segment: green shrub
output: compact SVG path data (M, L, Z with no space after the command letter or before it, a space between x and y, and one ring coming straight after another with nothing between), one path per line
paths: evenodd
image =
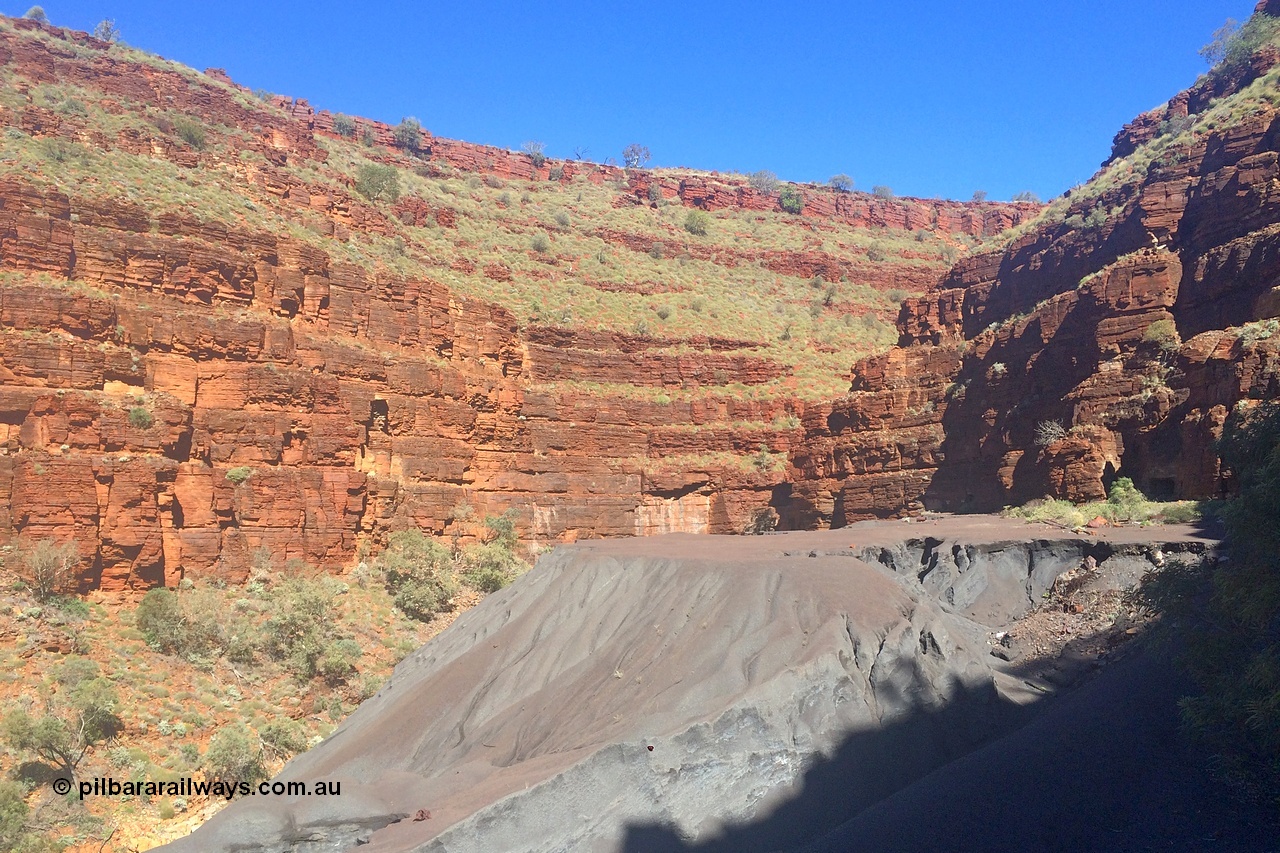
M416 153L420 150L422 142L422 127L416 118L406 117L393 129L393 137L397 145L401 148L412 153Z
M58 107L58 111L64 114L71 115L75 115L83 117L88 115L88 108L80 101L73 98L68 98Z
M371 147L377 143L377 136L374 130L370 127L366 127L361 134L361 141L364 146Z
M784 211L791 214L798 214L802 212L804 205L804 198L802 193L795 187L791 185L785 185L778 193L778 203L780 208Z
M845 193L851 192L854 187L854 182L852 178L845 174L838 174L833 176L829 179L828 184L832 189L838 192Z
M685 219L684 226L685 230L694 235L699 236L705 236L708 232L711 216L706 212L702 210L690 210Z
M1024 203L1040 203L1041 200L1037 194L1031 191L1023 191L1016 194L1012 197L1012 201Z
M558 211L554 217L556 224L563 228L570 228L571 220L567 212L563 211Z
M400 192L398 171L393 166L377 164L365 164L358 167L355 185L355 189L366 198L372 201L394 202L399 198Z
M33 20L43 24L48 24L48 17L42 7L37 5L29 8L23 16L26 19Z
M452 556L448 549L433 541L418 529L391 534L387 548L374 562L374 568L382 572L396 604L407 616L427 622L437 613L452 609L452 600L457 592L457 584L453 576Z
M344 114L338 113L333 116L332 123L333 129L335 133L345 138L350 138L355 135L356 125L352 118Z
M206 141L205 129L196 121L186 116L177 116L172 123L176 134L190 146L194 149L201 150L205 147Z
M988 194L986 190L976 190L971 197L971 202L978 203L984 202L987 200Z
M240 485L247 481L254 473L254 469L248 466L237 466L228 470L225 476L227 480L236 485Z
M204 757L203 765L207 778L231 782L246 782L252 785L267 778L261 740L241 723L236 723L217 732L210 741L210 745Z
M533 250L541 254L548 252L551 246L549 239L544 233L538 233L533 236L530 246Z
M659 242L653 242L651 245L648 253L650 257L656 260L662 259L665 255L665 247L663 243Z
M284 580L276 586L273 596L274 609L262 627L265 650L284 665L299 681L308 681L320 674L321 661L327 652L336 632L334 613L337 590L333 582L327 578L317 580L295 577Z
M875 185L872 189L873 195L879 198L888 200L895 198L895 194L891 188L885 185Z
M468 585L481 592L490 593L505 587L526 565L517 558L509 547L496 542L472 545L464 549L461 558L461 576Z
M550 169L548 175L548 180L552 182L561 182L564 176L564 167L557 164Z
M661 186L657 181L653 181L649 185L647 192L647 197L649 201L655 204L662 201L663 197Z
M150 411L144 407L137 406L130 409L129 416L129 421L130 425L138 429L150 429L154 423L154 418Z
M347 680L357 673L356 665L362 654L359 644L348 638L334 641L326 646L317 663L317 674L327 683L334 686L346 683Z
M26 824L29 810L25 802L26 790L20 783L8 781L0 781L0 849L18 851L27 840ZM40 7L34 7L37 11Z
M1172 319L1166 318L1154 322L1148 326L1143 335L1143 341L1157 344L1162 351L1175 351L1181 346L1181 340L1175 323Z
M196 589L180 594L164 588L150 590L143 598L135 612L135 623L146 641L159 651L195 661L224 651L226 646L224 627L227 623L218 593L209 589ZM238 658L245 660L242 653Z
M163 652L170 653L178 653L185 645L185 621L177 594L165 587L147 591L135 612L135 622L147 643Z
M1229 69L1245 64L1259 48L1275 37L1280 20L1264 13L1257 13L1241 25L1231 18L1213 34L1212 40L1199 50L1199 54L1211 67Z
M266 750L284 762L307 749L307 739L305 731L299 723L286 717L281 717L268 722L260 731L260 737Z

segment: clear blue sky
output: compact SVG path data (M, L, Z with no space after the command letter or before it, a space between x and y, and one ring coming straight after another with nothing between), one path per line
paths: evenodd
M1256 0L1009 0L861 2L537 2L281 3L224 0L212 3L50 0L43 5L52 23L88 30L105 17L114 18L126 42L198 68L223 67L242 85L306 98L315 106L394 122L412 114L437 135L515 148L527 140L542 140L551 156L569 156L581 145L594 161L616 156L631 141L651 147L654 165L745 171L768 169L789 180L824 180L834 173L849 173L861 190L881 183L904 195L968 198L978 188L999 199L1028 188L1048 199L1093 174L1120 125L1191 84L1206 68L1196 51L1228 17L1247 18ZM30 4L5 1L0 10L21 16Z

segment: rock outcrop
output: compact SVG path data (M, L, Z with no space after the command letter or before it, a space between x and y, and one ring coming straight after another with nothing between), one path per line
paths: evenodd
M0 174L0 539L75 536L83 559L82 587L146 588L187 574L245 577L253 552L334 568L349 566L362 543L377 546L391 529L415 525L437 535L477 530L457 519L464 504L483 515L516 508L528 542L667 532L836 526L916 508L989 509L1047 494L1082 500L1101 496L1117 475L1160 497L1206 497L1224 488L1211 443L1239 403L1276 396L1280 336L1266 323L1280 314L1275 57L1265 50L1230 74L1213 75L1120 135L1113 157L1092 182L1056 203L1032 226L1036 206L890 199L820 187L802 187L802 214L787 218L806 235L783 248L695 241L670 222L659 228L586 224L601 257L497 256L474 247L463 203L405 193L394 204L374 204L357 191L349 172L321 181L335 118L301 100L275 97L274 110L213 70L208 75L141 60L90 37L22 20L0 31L0 72L14 80L0 107L0 119L51 162L91 162L95 152L146 155L176 200L154 209L101 181L95 173L71 187L7 168ZM654 276L618 282L584 271L615 247L794 281L797 301L820 314L841 309L832 289L850 280L879 293L928 291L902 303L897 348L858 361L849 396L817 403L759 334L670 336L647 330L554 321L572 306L539 311L535 322L450 286L450 275L479 276L495 293L537 292L573 275L591 297L690 295L697 284ZM421 174L469 174L473 186L585 179L610 188L615 209L650 216L646 204L775 215L778 200L737 177L562 162L422 135ZM961 242L1012 228L1006 247L963 258L948 273L914 238L894 246L895 257L881 259L876 229ZM351 119L369 163L403 164L393 127ZM55 106L38 88L74 81L111 115L135 115L111 134L74 98ZM426 275L395 271L416 233L445 232L458 254L441 258L426 242L416 251ZM495 192L515 232L549 227ZM178 133L154 103L197 119L208 139ZM810 235L841 226L874 229L839 247Z
M82 556L81 589L144 589L189 575L242 579L256 550L334 570L349 567L362 544L377 547L390 530L408 526L469 538L482 530L455 510L469 505L477 519L515 507L526 543L677 531L732 532L769 527L805 402L776 388L798 388L791 365L773 359L763 341L521 322L495 299L467 298L446 283L454 271L538 293L544 281L561 281L589 259L546 257L542 268L477 252L458 232L466 206L406 193L392 204L372 204L354 185L352 170L327 173L335 117L298 99L272 96L268 107L217 69L200 74L82 34L23 19L0 28L0 72L10 84L0 110L10 141L45 164L41 171L0 168L0 541L74 538ZM488 183L539 180L530 190L583 178L615 192L615 203L647 217L650 181L674 182L670 196L690 206L765 211L778 200L754 196L735 179L550 160L420 133L418 156L407 158L389 125L351 118L362 159ZM857 246L835 251L806 235L803 251L699 244L678 228L661 236L667 252L734 270L750 265L795 282L801 304L811 301L810 279L832 286L850 278L882 291L925 291L945 268L914 239L887 264ZM877 199L813 187L795 228L808 236L809 225L922 229L947 241L988 236L1033 214L1035 206ZM367 257L383 240L402 253L426 229L446 231L459 248L448 260L420 249L428 275L405 275ZM122 189L90 167L126 153L168 187ZM654 234L582 223L589 238L637 252L654 253ZM581 280L603 294L685 293L687 284L598 281L584 273ZM67 164L84 170L82 181L51 180ZM510 210L510 227L527 229L526 214ZM735 394L767 384L769 394Z
M1280 396L1280 340L1275 335L1280 310L1276 190L1280 183L1280 119L1271 103L1280 55L1266 49L1237 71L1212 77L1124 131L1102 173L1006 247L961 260L933 293L906 301L899 316L899 347L854 364L850 396L806 413L804 446L792 457L797 470L788 515L793 525L846 524L853 519L894 514L921 504L941 510L990 510L1047 495L1079 501L1101 498L1116 476L1130 476L1146 494L1163 499L1214 497L1226 489L1212 446L1235 407ZM1197 115L1229 111L1230 118L1198 123ZM1169 129L1168 118L1191 115L1185 126Z

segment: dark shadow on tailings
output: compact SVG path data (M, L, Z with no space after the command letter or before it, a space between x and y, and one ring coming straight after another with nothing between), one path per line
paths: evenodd
M937 735L968 724L983 705L981 696L968 695L942 709L921 709L882 728L850 735L832 759L812 766L796 796L753 823L732 827L714 838L690 842L669 826L629 826L623 848L628 853L913 853L942 850L981 853L1030 850L1078 853L1168 850L1280 852L1280 827L1266 809L1230 800L1209 773L1213 758L1182 735L1176 702L1190 686L1175 666L1169 649L1140 642L1131 653L1076 690L1046 699L989 727L995 736L963 754L938 754L932 771L919 772L919 751L939 747Z
M850 733L831 757L814 761L803 774L802 781L779 801L776 794L765 798L760 810L768 815L749 824L718 828L705 823L698 833L707 840L690 842L675 827L645 824L627 826L620 850L630 853L764 853L793 847L813 840L938 767L977 748L992 737L1017 726L1031 716L1033 711L1002 699L991 682L968 686L953 680L946 705L927 707L911 700L912 687L896 691L897 697L881 693L879 706L908 708L877 728Z

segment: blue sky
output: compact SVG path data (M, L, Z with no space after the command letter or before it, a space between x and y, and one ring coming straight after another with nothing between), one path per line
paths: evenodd
M412 114L437 135L515 148L528 139L543 141L550 156L570 156L580 146L593 161L617 156L626 144L639 141L652 149L654 165L745 171L768 169L789 180L821 180L846 172L862 190L882 183L902 195L967 199L979 188L1000 199L1026 189L1048 198L1089 177L1108 153L1111 138L1124 122L1189 86L1206 67L1196 51L1228 17L1245 19L1255 0L1091 0L754 3L651 0L647 3L574 2L252 3L240 0L195 4L117 0L98 2L51 0L43 5L52 23L85 29L110 16L128 43L199 68L222 66L243 85L306 98L315 106L390 121ZM0 11L21 16L30 4L4 2Z

